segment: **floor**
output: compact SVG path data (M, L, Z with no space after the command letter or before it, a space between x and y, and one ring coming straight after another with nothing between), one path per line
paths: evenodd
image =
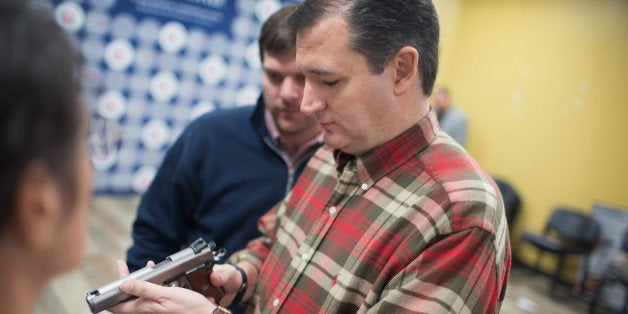
M88 292L118 278L114 260L124 259L124 254L130 243L130 228L138 201L138 197L95 197L89 217L90 236L85 261L80 268L70 273L62 275L53 281L43 293L35 311L36 314L87 314L91 313L84 298ZM549 282L547 277L522 267L513 267L505 301L502 306L501 313L514 314L540 313L555 314L570 314L587 313L587 303L580 298L571 296L567 286L563 293L558 293L559 297L548 297Z

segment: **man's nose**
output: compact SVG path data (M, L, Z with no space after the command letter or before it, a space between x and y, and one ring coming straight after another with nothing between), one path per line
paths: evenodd
M323 110L325 106L324 102L321 98L317 96L311 85L306 83L304 88L302 102L301 100L301 104L300 111L308 115L312 115L319 111Z
M283 79L280 89L280 97L290 102L294 102L299 103L302 95L303 87L295 82L296 81L290 78Z

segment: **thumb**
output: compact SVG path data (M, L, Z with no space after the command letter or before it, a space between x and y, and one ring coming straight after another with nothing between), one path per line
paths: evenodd
M129 270L127 265L125 261L121 260L117 260L116 263L119 278L125 277L125 276L129 275Z

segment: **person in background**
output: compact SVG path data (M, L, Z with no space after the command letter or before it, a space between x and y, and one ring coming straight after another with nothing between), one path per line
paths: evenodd
M50 17L31 11L27 1L1 0L0 5L0 221L0 275L3 287L0 296L0 313L32 313L40 293L49 281L58 274L74 269L82 262L87 239L87 212L91 196L92 171L87 150L87 112L79 98L81 65L80 58L63 31Z
M444 131L457 141L461 146L465 147L467 136L467 118L464 112L458 107L452 104L449 89L445 87L440 87L434 95L432 105L437 115L439 123L443 131Z
M243 248L250 239L260 236L256 226L259 217L281 199L292 187L313 153L322 143L321 130L313 117L309 117L300 112L299 108L303 93L304 76L296 69L295 58L296 32L284 22L286 16L294 9L295 5L288 5L274 13L262 26L259 45L262 68L262 93L255 106L242 107L205 114L190 124L167 153L154 180L142 197L132 229L133 242L127 253L127 262L131 271L144 267L149 260L158 262L200 237L207 241L214 241L218 247L224 247L229 254Z
M434 111L430 109L429 99L437 72L439 27L436 11L430 0L304 0L288 18L288 23L297 29L297 66L306 77L301 111L314 117L322 128L325 145L312 157L291 193L260 219L262 236L249 242L246 248L232 255L227 264L216 265L211 275L212 283L227 292L220 303L240 302L247 305L250 312L319 313L498 313L504 296L511 263L511 252L502 198L494 181L463 148L441 130ZM192 304L209 313L226 313L191 290L163 287L136 280L128 280L121 284L121 290L141 297L120 307L121 313L148 311L174 313Z

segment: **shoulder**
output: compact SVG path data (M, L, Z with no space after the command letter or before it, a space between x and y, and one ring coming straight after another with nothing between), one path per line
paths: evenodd
M198 124L202 124L209 121L214 122L228 122L236 120L244 120L249 118L253 112L255 108L254 106L246 106L242 107L236 107L224 109L220 109L209 112L202 115L197 118L191 122L191 125Z
M241 127L243 123L246 123L254 111L254 106L246 106L244 107L238 107L225 109L221 109L206 113L191 121L186 130L187 133L205 132L209 130L214 130L221 131L228 130L235 127Z
M175 145L179 146L183 149L202 150L202 146L206 148L210 144L222 141L228 138L232 138L245 136L250 138L252 135L251 127L246 126L250 125L249 118L254 110L254 106L247 106L214 111L206 113L193 120L187 125L182 133L178 137Z
M440 135L435 140L421 155L421 159L430 178L433 182L435 189L440 190L441 199L439 201L445 209L453 222L460 222L459 227L466 227L477 226L492 232L496 224L501 224L501 218L503 210L503 203L495 183L489 174L464 149L448 136Z
M445 185L449 183L455 182L467 179L479 179L483 180L487 175L480 165L477 162L467 151L450 137L443 134L439 133L429 145L426 149L421 152L418 157L424 165L430 176L438 183Z

